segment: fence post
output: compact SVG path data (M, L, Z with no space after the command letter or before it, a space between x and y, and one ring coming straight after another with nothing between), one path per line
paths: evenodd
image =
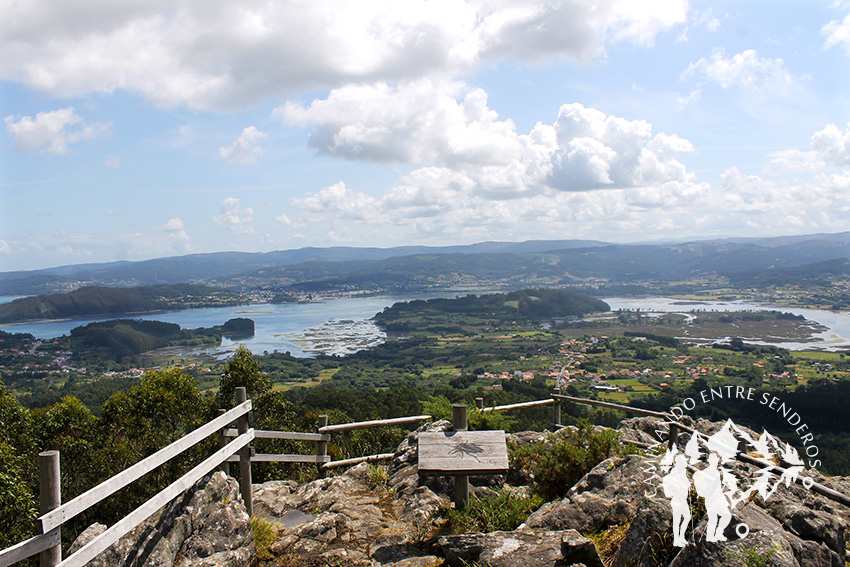
M557 430L561 425L561 402L558 398L554 398L553 409L553 417L552 421L553 425L553 429L557 431ZM556 395L560 395L561 391L560 388L555 388L553 393Z
M227 424L220 433L219 444L219 448L224 447L228 443L227 438L224 431L228 428ZM230 467L229 462L226 461L221 464L221 469L224 474L230 476ZM218 410L219 415L225 414L227 410L223 409Z
M465 507L469 499L469 479L467 475L458 475L454 477L455 488L454 486L454 498L455 508L459 510ZM467 409L467 404L453 404L453 429L456 431L464 431L468 430Z
M668 424L669 430L667 447L669 451L676 445L679 431L678 423L672 422Z
M328 445L327 441L317 441L317 455L319 458L319 462L317 462L318 476L320 478L325 478L325 468L323 467L324 463L321 461L321 457L326 456ZM328 424L328 415L320 415L318 419L317 430L318 434L323 432L319 431Z
M476 397L475 400L476 406L479 411L483 409L484 405L484 401L483 397Z
M46 451L39 454L39 512L41 516L61 505L60 458L59 451ZM54 567L62 561L61 543L40 553L40 567ZM61 526L54 529L61 533Z
M249 443L239 451L240 462L240 490L245 507L249 516L253 516L252 480L251 467L251 447ZM237 419L237 431L240 436L248 431L249 416L245 413ZM246 387L237 387L235 392L237 405L247 401Z

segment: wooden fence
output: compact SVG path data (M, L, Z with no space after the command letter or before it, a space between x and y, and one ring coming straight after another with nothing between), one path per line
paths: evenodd
M332 461L326 450L331 434L358 429L406 424L430 420L432 416L424 415L332 425L327 425L327 415L319 416L316 433L255 430L248 427L252 402L246 398L245 388L236 388L237 405L229 411L221 410L218 417L157 452L64 504L61 504L59 451L48 451L39 455L40 509L36 524L39 535L4 550L0 550L0 567L6 567L40 553L42 567L81 567L133 529L217 467L223 467L229 472L229 462L240 462L240 492L248 514L253 515L251 462L266 462L316 463L322 476L326 469L393 458L389 453ZM61 525L65 523L213 434L220 435L220 448L204 461L109 528L75 553L61 560ZM255 454L250 442L258 438L316 442L316 454Z
M252 407L251 401L246 399L244 388L237 389L237 406L155 453L66 503L61 504L59 451L47 451L39 455L40 515L36 520L38 535L0 552L0 567L6 567L40 553L41 567L81 567L143 522L159 509L171 501L238 452L243 470L247 469L247 474L241 478L240 492L250 494L250 444L254 437L254 431L248 428L248 413ZM205 460L64 560L61 557L61 525L212 435L217 433L233 421L237 422L239 434L235 439L219 449Z
M559 389L555 389L550 399L532 401L493 407L483 407L483 398L476 398L476 403L478 410L484 412L517 409L553 404L553 428L562 428L560 404L564 402L568 402L607 408L634 414L661 419L668 428L668 435L666 442L668 449L676 443L680 430L693 434L693 429L677 422L672 414L598 400L562 395ZM831 500L850 507L850 496L834 490L814 481L809 477L803 477L798 475L794 477L796 483ZM772 473L778 476L785 474L786 469L771 462L751 456L745 453L740 453L735 457L739 462L765 467ZM650 448L654 446L637 442L627 441L639 447Z

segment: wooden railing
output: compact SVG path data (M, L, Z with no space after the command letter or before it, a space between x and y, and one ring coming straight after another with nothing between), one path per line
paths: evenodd
M607 408L643 416L653 417L663 420L663 424L668 427L667 447L670 448L676 443L679 432L683 431L693 434L694 429L677 422L672 414L598 400L562 395L559 389L555 389L550 399L539 400L492 407L483 407L483 398L476 398L476 404L479 412L509 410L553 404L553 428L561 428L561 402L568 402ZM809 478L798 475L794 477L796 483L831 500L842 504L850 508L850 496L829 488ZM740 452L735 458L740 462L765 467L772 473L778 476L786 474L786 469L771 462L748 455ZM631 441L627 442L643 448L652 448L654 445Z
M315 463L318 467L320 476L329 469L345 466L351 466L364 462L373 462L392 458L393 453L385 453L332 461L331 457L327 452L327 444L331 438L331 434L361 429L415 423L432 419L431 415L423 415L331 425L327 425L327 415L320 415L316 433L288 432L264 430L254 430L255 439L277 439L316 442L316 454L264 454L252 453L250 461L257 462ZM238 434L237 430L230 428L222 430L222 437L233 437ZM231 457L228 461L235 461L237 457Z
M190 487L233 455L239 451L243 470L248 470L240 479L240 488L250 515L251 509L250 462L249 445L254 438L254 431L248 428L248 415L253 403L246 399L243 387L237 390L237 406L155 453L66 503L61 505L59 451L47 451L39 455L40 515L36 521L38 535L0 552L0 567L6 567L40 553L42 567L81 567L143 522L158 510ZM64 560L61 557L61 526L73 518L215 433L234 421L238 423L239 435L198 465Z

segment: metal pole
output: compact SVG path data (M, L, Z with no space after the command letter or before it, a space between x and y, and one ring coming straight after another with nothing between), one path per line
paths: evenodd
M317 441L317 455L320 459L317 463L318 477L323 479L325 476L325 469L323 466L324 462L321 462L321 457L326 456L328 445L327 441ZM318 419L317 430L321 433L320 429L328 425L328 415L320 415Z
M46 451L39 454L39 513L42 515L60 506L61 502L60 461L59 451ZM40 567L54 567L60 563L62 559L61 543L40 553ZM61 532L61 527L54 528L56 532Z
M467 475L459 475L455 477L454 498L455 508L459 510L465 507L469 499L469 480ZM466 404L453 404L453 427L455 431L465 431L468 429L467 410Z
M245 507L249 516L253 516L252 480L251 461L251 446L247 445L239 450L240 476L240 490ZM237 419L237 430L240 436L248 431L248 415L244 414ZM237 387L235 392L237 405L247 401L246 387Z

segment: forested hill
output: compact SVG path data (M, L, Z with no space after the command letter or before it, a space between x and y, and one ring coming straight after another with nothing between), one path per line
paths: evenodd
M584 295L557 289L527 289L506 293L490 294L481 296L471 295L450 299L415 300L408 302L400 302L386 308L374 318L380 324L388 324L401 318L419 315L429 312L474 316L479 318L539 320L585 315L589 313L609 311L610 307L603 301Z
M84 287L71 292L22 298L0 305L0 323L6 323L38 319L55 319L90 316L108 316L176 309L240 304L240 299L236 293L199 285L180 284L172 285L149 286L133 288L113 288L93 286Z
M118 362L138 354L167 346L213 344L219 344L224 335L249 337L254 335L254 321L246 318L235 318L229 320L223 325L207 328L183 329L177 324L155 321L132 320L122 319L91 323L71 330L71 348L78 353L86 352L90 357L109 359Z

